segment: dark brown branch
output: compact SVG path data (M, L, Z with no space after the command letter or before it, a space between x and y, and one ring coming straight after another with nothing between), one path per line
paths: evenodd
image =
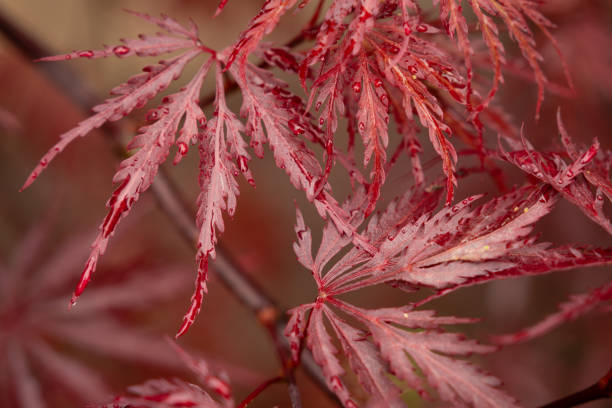
M283 370L283 377L289 384L289 393L293 406L299 408L300 404L299 391L296 384L293 372L295 368L289 362L289 345L283 334L286 318L272 299L240 269L228 254L221 243L217 249L217 256L212 266L213 271L222 282L238 300L252 311L260 322L270 333L278 352ZM182 200L176 187L164 171L161 169L150 188L159 206L168 217L186 242L194 247L199 234L188 207ZM78 106L87 112L100 101L94 94L66 64L41 63L37 67ZM19 50L30 59L37 59L53 54L6 18L5 14L0 11L0 32ZM318 387L337 403L337 397L328 389L325 379L310 353L304 351L300 364ZM116 123L106 123L101 129L113 143L114 150L120 158L128 155L122 140L122 127ZM301 41L301 34L289 42L292 47ZM236 90L236 85L229 82L228 91ZM210 104L214 99L205 99L201 102Z
M572 407L599 399L607 398L612 399L612 367L609 372L595 384L582 390L545 405L540 408L567 408Z

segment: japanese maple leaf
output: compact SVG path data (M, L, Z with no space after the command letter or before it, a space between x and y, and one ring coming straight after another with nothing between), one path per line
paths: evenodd
M612 311L610 307L612 299L612 281L602 286L598 287L587 293L577 294L571 295L569 299L559 305L559 310L551 314L534 324L513 333L502 335L494 336L493 340L498 344L507 345L528 341L547 333L568 321L572 321L585 314L598 309L604 312L608 312Z
M411 190L392 202L385 212L370 219L362 233L377 250L374 256L356 247L330 223L326 225L319 250L313 259L311 235L299 211L296 229L298 239L294 246L299 261L312 272L319 292L316 302L293 309L286 331L295 359L299 358L300 345L303 339L323 371L329 386L346 406L356 406L355 398L342 381L346 371L337 356L338 351L326 326L331 327L351 368L370 397L370 403L376 406L401 406L400 392L389 377L393 376L426 395L426 384L436 390L439 397L454 406L516 406L516 401L498 388L499 380L456 357L474 353L487 353L496 348L466 340L458 334L445 333L441 327L448 324L468 323L473 320L455 317L435 317L432 310L416 310L416 302L397 308L363 309L338 298L342 294L382 283L412 290L423 288L438 290L438 296L460 287L505 277L545 273L577 266L608 264L612 262L612 251L571 247L550 248L547 243L539 243L530 234L535 222L550 212L557 198L549 189L525 186L471 209L478 196L470 197L453 206L434 213L439 191ZM354 215L354 226L362 225L368 200L362 188L344 205L344 209ZM417 376L417 371L424 373L424 378Z
M193 357L184 351L177 345L172 343L181 359L197 378L200 383L216 397L216 400L206 391L199 386L179 379L157 379L149 380L142 384L128 387L129 394L115 398L114 402L98 407L101 408L127 408L136 406L144 408L198 407L203 408L230 408L234 406L227 375L223 372L218 374L213 371L204 360Z
M554 152L546 153L537 152L523 137L523 149L507 153L501 148L502 157L520 168L540 181L548 184L560 193L566 200L575 205L589 218L601 226L607 233L612 234L612 225L609 219L604 213L603 209L604 199L612 202L612 188L609 171L612 164L612 152L601 151L599 143L596 138L592 145L581 153L570 137L563 124L559 110L557 114L557 121L562 143L566 151L565 155ZM569 164L565 161L566 156L571 160Z
M89 297L83 301L78 310L67 311L66 301L74 280L78 275L82 258L89 250L88 242L91 234L76 234L58 247L49 259L42 254L49 239L49 221L32 229L15 250L12 262L0 262L0 381L1 399L8 406L35 408L45 407L45 391L38 382L39 377L51 378L65 390L77 396L83 401L103 400L111 392L98 373L69 352L61 351L58 345L74 347L111 358L175 368L177 363L162 340L122 323L117 317L117 311L148 308L157 302L166 300L187 289L189 282L184 279L184 274L172 267L164 267L149 271L137 270L121 283L102 284L92 289Z

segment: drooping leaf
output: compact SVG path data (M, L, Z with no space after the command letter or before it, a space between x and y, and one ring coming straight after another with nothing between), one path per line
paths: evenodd
M587 293L571 295L569 299L559 305L559 311L549 315L535 324L510 334L501 335L493 337L493 341L498 344L507 345L521 343L543 335L551 331L566 322L574 320L583 315L593 310L602 306L612 299L612 283L608 283Z

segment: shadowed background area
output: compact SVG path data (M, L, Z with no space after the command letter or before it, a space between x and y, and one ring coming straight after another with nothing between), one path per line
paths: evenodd
M174 335L188 306L195 277L194 251L181 240L170 219L159 210L150 194L146 194L119 227L94 279L73 311L65 311L97 227L105 214L104 204L112 192L111 180L120 162L108 140L97 130L70 146L27 191L17 191L41 156L68 130L87 115L7 39L0 34L0 273L13 278L0 281L0 368L0 406L14 406L16 388L4 365L24 374L43 395L49 407L65 407L104 400L125 390L126 386L160 376L181 376L192 381L162 337ZM554 33L565 55L577 90L574 96L567 95L558 58L543 35L535 35L544 59L543 66L552 84L543 105L539 123L533 120L536 100L535 84L521 76L523 66L516 67L517 74L508 73L497 98L536 147L559 145L555 119L556 107L561 107L566 128L578 143L585 146L598 136L603 148L610 149L612 98L612 7L605 1L552 1L543 10L558 26ZM125 8L157 15L163 12L184 23L191 17L199 26L200 38L208 47L219 50L234 43L239 34L261 5L260 1L230 1L220 17L212 18L218 1L187 0L131 1L0 1L0 13L54 53L97 48L140 33L154 33L157 28L125 12ZM314 300L317 291L309 272L296 262L292 248L296 203L303 211L317 241L322 223L302 192L295 191L268 151L263 159L250 161L257 188L241 180L237 211L233 218L225 216L226 230L219 241L253 279L286 309ZM590 385L608 370L612 362L612 321L610 313L585 316L531 342L502 349L493 355L479 356L473 360L502 379L507 390L528 406L541 404ZM610 268L592 268L512 281L502 281L459 291L432 303L440 315L481 318L473 327L461 327L469 336L486 343L490 335L511 332L538 321L572 293L585 292L610 280ZM278 374L278 359L269 338L250 313L214 276L214 264L208 292L196 323L178 343L229 373L237 402L241 400L261 382ZM611 237L570 205L563 202L536 227L544 241L612 246ZM53 63L68 68L100 98L108 96L107 91L158 58L111 58ZM188 203L195 203L198 192L196 148L178 166L164 165ZM382 287L351 295L352 302L373 307L394 306L413 300L413 295ZM289 41L309 19L315 2L299 13L288 12L269 39L282 43ZM254 401L252 407L290 406L285 384L273 386ZM334 406L299 370L304 407ZM462 180L456 198L486 191L495 193L493 182L475 177ZM122 122L126 140L145 122L146 110L159 104L160 96ZM382 194L391 198L411 182L401 170L390 173ZM72 379L79 375L99 377L81 385L99 383L100 389L84 392ZM196 69L192 67L162 95L178 90ZM228 94L228 106L237 113L240 105L239 93ZM518 171L504 167L510 186ZM334 172L331 180L335 187L347 180ZM202 96L213 91L211 78L206 79ZM122 351L107 345L120 341L127 346ZM416 406L433 406L409 396ZM300 95L304 94L297 83L289 84ZM430 147L424 159L436 157ZM508 41L509 54L519 53ZM118 294L105 298L105 290Z

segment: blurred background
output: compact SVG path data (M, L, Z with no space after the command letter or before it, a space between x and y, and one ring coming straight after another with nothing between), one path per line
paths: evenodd
M119 163L109 143L98 131L72 144L27 191L17 191L41 156L68 130L88 114L78 107L5 37L0 38L0 272L24 271L19 293L31 303L65 298L65 308L81 270L92 235L106 213L104 204L113 190L111 180ZM568 97L559 60L544 35L536 34L546 73L553 85L546 97L538 123L534 119L536 97L535 84L509 73L496 99L518 126L524 124L526 137L538 147L559 145L554 113L560 106L568 132L583 146L597 136L605 149L612 149L612 7L608 1L565 0L550 2L543 10L558 26L554 33L566 58L576 89L576 95ZM195 274L194 251L185 245L167 217L158 210L151 196L146 193L121 225L82 300L85 309L88 293L132 282L132 272L143 279L142 292L152 291L161 273L176 275L172 293L162 291L137 307L126 301L106 305L83 322L112 321L126 332L156 340L175 333L188 306ZM54 53L99 48L101 44L116 44L119 38L157 31L155 27L121 10L125 8L156 15L163 12L185 23L190 17L199 25L202 42L217 50L232 44L263 2L230 0L222 15L212 19L218 1L190 0L127 1L33 0L0 0L0 13ZM306 215L316 240L322 224L302 194L294 190L267 150L265 158L249 163L258 186L254 189L243 181L237 211L232 220L226 216L226 229L220 243L281 306L289 308L314 300L317 291L309 273L296 263L292 248L296 201ZM529 343L508 347L490 356L477 356L473 360L503 380L507 390L528 406L539 405L592 384L612 365L612 319L610 313L589 315ZM540 320L570 294L587 291L611 279L609 268L591 268L520 280L500 282L463 290L430 304L441 314L481 318L480 323L459 329L486 343L489 336L513 331ZM240 401L259 383L278 374L277 358L269 338L250 313L215 278L213 273L203 308L193 327L178 343L230 373L236 400ZM101 375L110 393L121 393L129 385L159 376L189 376L166 357L130 359L88 343L76 334L65 338L29 327L17 341L44 342L53 353L76 362ZM49 407L81 406L92 401L64 384L57 372L44 367L40 355L16 360L6 333L15 326L8 316L25 316L25 312L0 298L0 360L12 367L28 367ZM610 246L612 239L569 204L562 203L536 227L545 241ZM140 58L85 60L55 63L70 70L100 97L151 62ZM179 166L165 166L189 203L197 198L197 154L193 148ZM65 274L60 284L33 297L29 291L67 242L67 264L56 268ZM360 304L374 307L399 305L411 300L409 294L383 287L352 298ZM285 43L309 20L315 2L299 13L289 12L268 39ZM255 400L252 407L289 406L285 385L274 385ZM297 372L305 407L332 406L301 372ZM5 373L0 375L0 406L14 406L16 389ZM493 183L466 178L458 192L458 198L487 189L494 193ZM389 175L384 194L390 197L406 188L406 175L398 171ZM144 123L145 108L123 122L123 128L134 131ZM230 107L238 111L240 99L238 94L229 97ZM507 167L510 184L520 182L517 172ZM172 350L159 344L159 353L173 356ZM516 47L507 42L508 55L517 55ZM176 90L185 82L178 80L166 93ZM335 173L332 180L337 186L344 179ZM202 95L213 91L208 81ZM426 148L425 161L435 156ZM158 97L147 106L157 106Z

